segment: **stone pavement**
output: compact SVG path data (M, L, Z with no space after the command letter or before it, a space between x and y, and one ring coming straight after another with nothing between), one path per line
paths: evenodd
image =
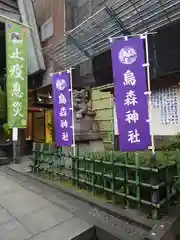
M26 239L35 240L52 240L61 239L63 240L70 239L83 232L92 227L91 225L84 221L78 218L72 213L56 205L39 195L21 186L11 178L5 173L0 171L0 240L22 240Z
M96 226L96 233L104 231L108 232L120 240L137 240L144 239L152 228L145 228L137 224L137 225L126 220L111 215L105 211L85 201L79 200L55 188L36 179L34 179L28 171L29 160L27 159L20 164L13 164L6 166L0 168L0 240L18 240L25 239L36 240L57 239L68 240L72 239L77 240L76 236L84 232L88 233L94 231L93 226ZM111 237L98 237L99 240L104 239L115 239ZM90 240L90 238L80 238L82 239Z

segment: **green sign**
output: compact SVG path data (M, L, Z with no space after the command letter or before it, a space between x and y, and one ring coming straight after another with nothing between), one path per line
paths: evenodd
M13 22L7 21L6 24L6 75L7 97L7 103L8 125L12 128L26 128L27 122L27 103L28 99L27 88L27 29L19 24Z

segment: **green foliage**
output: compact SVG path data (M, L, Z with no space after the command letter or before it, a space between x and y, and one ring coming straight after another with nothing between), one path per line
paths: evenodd
M71 183L79 189L87 193L91 193L98 198L102 198L109 203L117 204L122 206L131 207L141 207L140 200L145 203L143 207L147 204L149 209L152 201L152 197L155 191L158 197L156 200L158 209L160 205L159 203L169 201L179 193L180 187L180 177L173 177L178 174L180 167L178 163L180 158L180 150L176 147L178 142L176 137L176 144L168 150L165 147L163 151L156 151L155 158L152 158L152 151L147 151L132 153L124 153L117 151L86 152L81 153L79 148L76 150L76 157L61 148L57 149L55 153L48 144L38 145L34 148L31 168L34 173L38 173L38 176L46 176L50 180L61 182L61 184ZM151 214L155 219L156 215L154 211L154 207L153 206ZM70 164L66 165L66 162L70 160Z
M113 151L115 152L100 152L86 153L80 154L81 157L95 160L108 161L112 161L118 163L131 165L135 165L136 163L137 157L139 166L147 167L151 167L152 163L152 153L151 151L147 151L132 153L124 153L117 151ZM163 151L156 151L154 167L159 167L170 164L175 163L180 155L178 150L169 151L165 150Z
M166 142L162 148L162 150L178 150L176 149L180 150L180 133L179 133L175 136L173 136L167 143Z
M164 150L166 150L166 152L173 151L171 150L176 150L177 168L177 176L174 176L173 178L174 182L173 180L173 185L175 188L176 189L178 198L176 203L179 205L180 203L180 196L179 198L180 194L180 154L178 154L180 151L180 133L178 133L178 134L170 139L163 147Z
M4 134L5 138L9 138L10 136L11 131L7 123L3 124L3 126Z

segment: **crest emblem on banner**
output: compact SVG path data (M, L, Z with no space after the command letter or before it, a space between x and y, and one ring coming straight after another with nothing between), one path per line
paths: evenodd
M57 80L56 84L56 88L60 91L63 91L66 87L67 85L65 80L63 79L59 79L61 80Z
M126 46L122 48L119 52L119 56L118 56L121 63L127 65L133 64L136 61L137 57L137 53L135 49L131 47L126 47Z
M18 32L12 32L10 35L10 39L13 43L18 44L22 44L23 42L22 37L21 39L21 34Z

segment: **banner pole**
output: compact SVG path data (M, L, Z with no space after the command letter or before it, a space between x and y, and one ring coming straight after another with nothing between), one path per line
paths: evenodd
M126 36L122 35L121 36L117 36L113 37L115 36L111 36L110 35L109 40L112 39L118 39L128 37L128 38L133 37L142 36L142 34L141 33L137 34L139 33L135 34L131 34ZM158 32L147 32L146 35L153 35L158 34Z
M19 146L18 139L18 128L12 128L12 136L13 150L13 162L15 163L19 163L19 158L18 160L19 156L18 151Z
M152 128L152 98L151 91L150 74L150 69L149 58L148 39L148 35L149 34L145 33L145 45L146 57L147 73L147 81L148 91L149 95L148 93L149 110L149 120L151 135L151 143L152 147L151 145L152 155L153 159L155 159L155 147L154 136Z
M71 99L72 114L72 126L73 140L73 147L72 145L73 149L73 156L77 155L76 154L76 149L75 134L75 129L74 114L74 108L73 95L72 80L72 70L74 69L70 68L70 85Z

